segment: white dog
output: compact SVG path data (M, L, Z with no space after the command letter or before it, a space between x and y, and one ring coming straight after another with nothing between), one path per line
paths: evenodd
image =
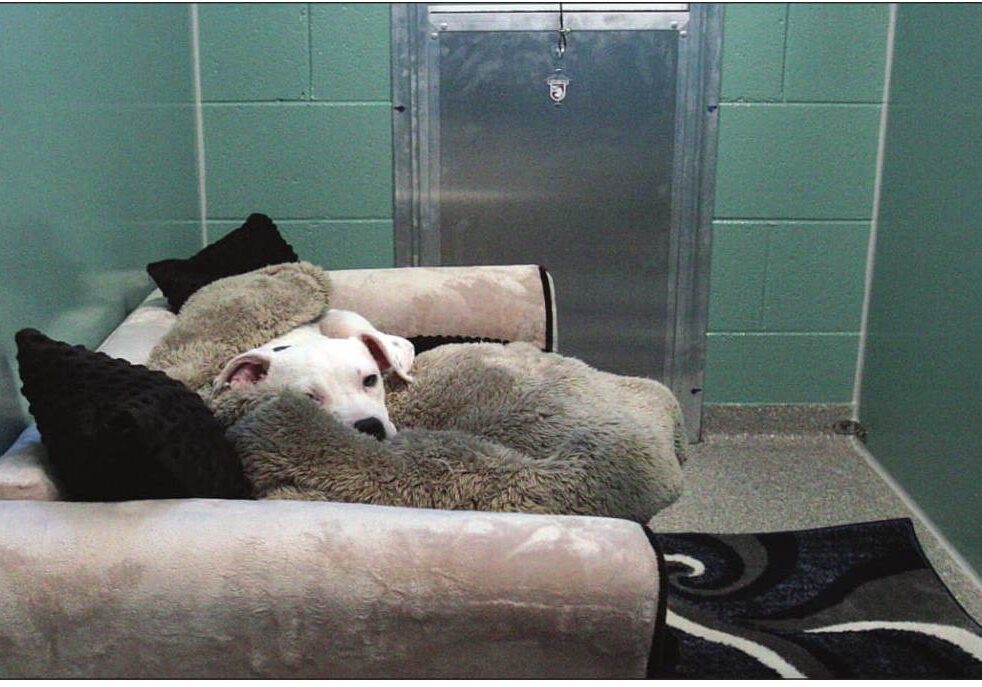
M379 332L369 321L353 312L330 309L319 319L233 358L215 380L216 387L244 385L262 385L272 390L295 390L306 394L342 422L381 440L396 435L396 429L391 422L385 405L384 374L393 373L408 382L413 380L409 372L415 356L415 348L404 338Z

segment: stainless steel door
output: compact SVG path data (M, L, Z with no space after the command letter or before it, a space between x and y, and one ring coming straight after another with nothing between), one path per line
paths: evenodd
M557 285L560 350L608 371L656 378L671 384L685 407L691 436L698 436L701 405L702 344L705 326L705 287L693 272L707 264L697 247L708 247L708 216L701 212L708 199L697 174L706 170L700 134L716 100L704 108L706 86L715 87L712 74L693 83L694 61L704 68L707 60L693 49L712 42L696 40L692 29L709 27L711 14L703 11L701 25L688 5L630 6L630 11L582 11L593 6L565 5L564 24L570 29L564 56L556 58L560 6L413 6L394 13L396 81L397 245L399 263L448 265L534 263L548 267ZM565 98L558 106L550 99L546 80L559 66L570 79ZM680 262L680 252L688 250L688 263Z

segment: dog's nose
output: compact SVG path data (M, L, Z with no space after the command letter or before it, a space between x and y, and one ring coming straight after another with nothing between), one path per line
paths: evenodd
M355 422L353 426L357 430L370 435L381 441L386 438L385 428L382 422L378 418L370 417Z

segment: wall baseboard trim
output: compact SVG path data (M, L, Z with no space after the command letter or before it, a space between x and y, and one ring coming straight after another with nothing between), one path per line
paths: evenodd
M850 418L852 414L852 406L847 403L771 404L707 404L703 408L703 433L719 435L734 434L763 435L833 435L833 425L837 422Z

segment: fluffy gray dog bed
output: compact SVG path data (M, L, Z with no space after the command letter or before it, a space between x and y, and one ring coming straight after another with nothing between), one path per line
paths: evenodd
M527 343L447 345L419 354L413 368L414 384L391 380L387 396L390 417L401 432L384 443L338 423L304 395L289 393L272 395L254 387L213 392L209 383L228 359L316 317L330 296L326 272L306 263L265 268L212 283L187 301L171 333L153 350L149 363L198 390L226 428L259 498L310 499L420 507L612 516L643 522L678 498L681 491L684 435L680 410L670 390L655 381L603 373L575 359L543 352Z

